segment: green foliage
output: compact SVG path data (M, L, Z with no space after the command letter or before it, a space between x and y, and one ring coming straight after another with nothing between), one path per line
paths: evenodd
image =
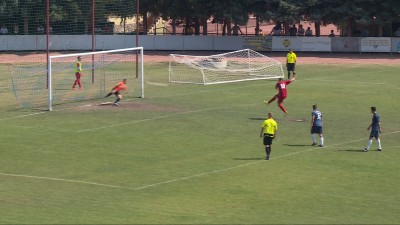
M346 24L350 25L357 24L366 25L370 24L383 25L398 20L400 13L400 1L396 0L310 0L303 1L291 0L191 0L187 1L171 0L141 0L140 9L141 14L149 13L160 15L166 19L171 18L177 20L190 20L197 23L199 19L215 18L220 23L236 23L243 25L247 23L249 14L255 15L259 21L272 21L289 24L295 23L305 19L323 24L333 23L339 25ZM0 0L0 20L10 28L16 24L23 30L25 29L24 19L29 18L29 33L34 32L37 26L45 24L45 19L46 0L28 0L22 1ZM50 0L51 17L50 22L60 26L71 26L64 32L79 33L87 32L88 28L82 29L81 26L88 27L90 23L92 7L92 0ZM108 16L117 16L125 19L136 14L136 2L127 0L95 0L96 20L102 22L107 20Z

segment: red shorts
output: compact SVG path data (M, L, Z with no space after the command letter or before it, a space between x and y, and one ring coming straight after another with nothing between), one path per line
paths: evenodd
M76 72L75 75L76 75L76 79L79 80L81 77L81 73L80 72Z
M278 102L283 102L286 97L287 96L282 96L278 94L277 97L278 98Z

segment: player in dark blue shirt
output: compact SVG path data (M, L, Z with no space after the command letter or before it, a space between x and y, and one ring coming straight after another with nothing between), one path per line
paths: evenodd
M312 106L313 110L311 113L311 127L310 125L311 132L312 142L313 140L312 146L318 145L317 144L316 135L314 134L319 134L320 139L320 143L319 147L323 147L324 145L323 129L322 128L323 120L322 113L317 109L317 105L314 105Z
M372 119L372 123L370 125L367 129L368 130L372 129L371 130L367 146L363 149L364 152L368 152L372 144L374 137L377 141L377 145L378 145L377 151L382 151L381 142L379 136L379 135L382 131L381 132L380 120L380 116L376 111L376 107L372 106L371 108L371 112L373 115Z

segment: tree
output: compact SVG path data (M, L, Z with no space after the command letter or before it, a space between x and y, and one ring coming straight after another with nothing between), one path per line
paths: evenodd
M115 1L108 3L113 5L111 6L113 7L109 7L110 9L110 13L114 16L120 17L121 19L121 24L123 24L124 30L124 34L126 31L126 22L128 18L134 17L135 14L136 16L136 1L128 0L113 0Z
M9 30L9 32L11 32L11 28L13 28L18 25L19 14L18 13L19 5L18 1L8 0L0 0L0 19L1 23L0 26L5 25Z
M148 23L152 23L154 18L154 15L158 16L162 13L161 9L162 3L163 5L163 0L144 0L140 1L140 12L143 17L143 24L144 34L147 34L150 24ZM151 13L151 18L148 18L148 13Z
M303 13L307 20L313 21L317 24L321 23L324 24L333 23L342 28L344 36L351 36L358 35L360 26L374 25L378 26L382 26L385 24L390 23L400 16L400 2L397 0L388 0L384 1L376 0L309 0L304 4Z
M244 0L210 0L210 7L212 7L212 14L215 20L216 21L223 24L223 30L222 35L230 34L231 30L231 23L236 23L240 25L244 25L247 23L248 19L249 12L248 7L248 3Z

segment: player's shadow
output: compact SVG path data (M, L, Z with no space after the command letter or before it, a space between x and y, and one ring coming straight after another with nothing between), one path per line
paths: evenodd
M343 152L353 152L360 153L364 153L364 151L359 149L340 149L342 150L338 150L336 151Z
M254 161L261 160L265 160L265 158L257 157L253 157L255 158L234 158L234 160L240 160L244 161L249 160L247 161L256 160Z
M301 147L308 146L313 147L311 145L301 144L282 144L289 147Z
M263 121L267 119L265 118L249 118L249 120L259 121Z

